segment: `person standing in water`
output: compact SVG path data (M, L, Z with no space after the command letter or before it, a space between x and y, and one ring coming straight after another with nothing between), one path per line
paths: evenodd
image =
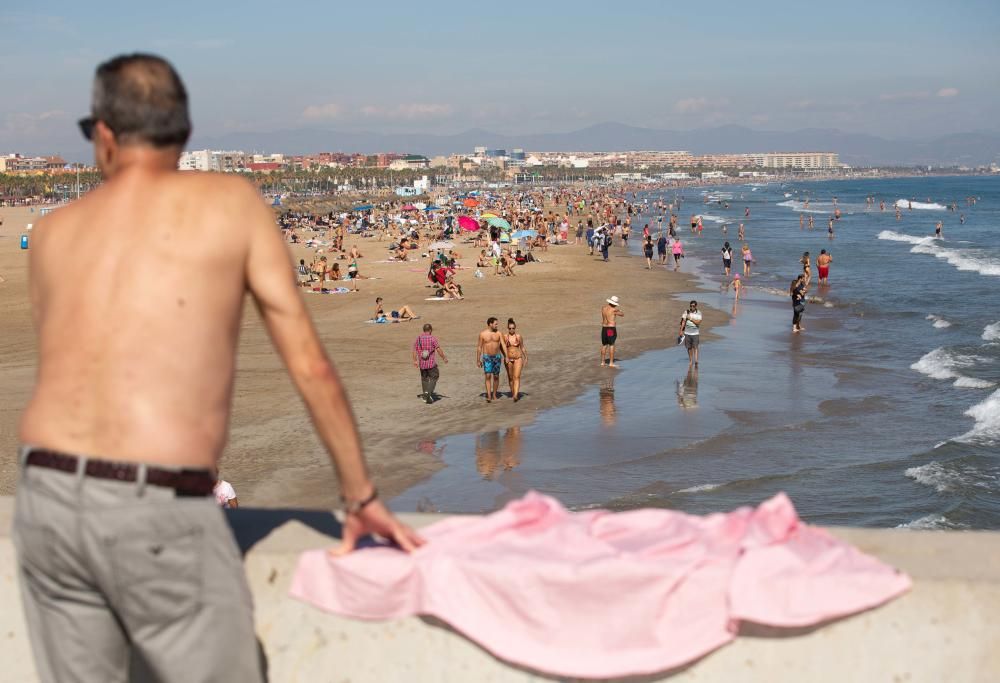
M647 269L651 269L654 249L654 244L651 236L647 234L644 238L643 245L643 250L647 263Z
M742 257L744 265L743 274L745 278L751 275L751 267L753 260L753 256L748 244L745 242L742 246Z
M601 366L605 366L605 359L608 358L608 367L617 367L614 362L615 356L615 346L617 338L617 333L616 318L625 316L619 308L619 300L617 296L613 296L606 300L606 304L602 307L601 356Z
M804 275L800 274L791 284L789 289L793 310L792 330L794 334L804 331L804 327L801 326L801 320L805 309L806 287L804 280Z
M683 335L685 347L689 357L689 367L697 368L699 361L700 327L702 320L702 314L698 309L697 301L693 300L689 303L689 308L682 314L681 318L679 334Z
M832 261L832 256L824 249L822 249L820 254L817 258L818 278L819 285L828 285L828 280L830 264Z
M803 253L803 257L799 260L803 267L803 276L805 279L805 285L808 286L811 280L811 258L808 251Z
M729 242L726 240L721 250L722 259L725 276L729 278L732 265L733 252Z
M501 346L506 362L506 367L511 394L514 402L520 401L520 389L521 373L528 360L527 350L522 335L517 332L516 324L513 318L509 318L507 324L507 333L501 336Z

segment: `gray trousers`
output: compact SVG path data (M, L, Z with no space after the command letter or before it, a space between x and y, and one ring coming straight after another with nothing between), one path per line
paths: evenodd
M423 394L427 397L433 397L437 382L439 378L439 370L437 366L435 366L428 369L420 369L422 389Z
M115 683L128 681L130 662L138 657L148 670L144 675L162 683L255 682L264 680L253 627L251 599L240 555L231 531L213 497L176 497L171 489L145 485L143 469L139 481L131 483L85 477L78 473L23 466L22 450L22 472L17 486L13 539L18 552L20 584L25 613L39 676L44 683Z

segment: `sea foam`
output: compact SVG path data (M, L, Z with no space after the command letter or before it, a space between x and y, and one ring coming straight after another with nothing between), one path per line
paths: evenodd
M986 341L1000 341L1000 321L987 325L982 334L982 339Z
M912 201L905 199L898 199L895 204L895 206L901 209L909 209L912 205L912 209L917 210L947 210L946 206L936 203L927 203Z
M932 236L921 237L899 233L889 230L883 230L878 235L877 239L907 243L913 245L909 252L920 254L928 254L944 260L957 269L963 271L970 271L989 276L1000 276L1000 260L975 249L956 249L942 246L942 241Z
M934 314L928 314L925 319L934 321L932 324L934 328L943 329L951 327L952 323Z
M1000 440L1000 390L996 390L984 400L968 409L964 414L975 419L975 424L972 429L955 440L961 442L969 443L986 441L993 442Z
M989 381L963 375L957 370L971 367L981 359L975 356L960 355L942 347L939 347L927 353L916 362L911 364L910 368L934 379L943 380L954 380L955 387L970 388L992 388L995 384Z

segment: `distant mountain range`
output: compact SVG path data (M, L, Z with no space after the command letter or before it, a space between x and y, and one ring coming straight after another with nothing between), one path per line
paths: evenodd
M195 135L188 149L232 149L303 154L324 151L339 151L353 153L397 152L416 153L432 156L472 151L475 146L532 151L686 150L696 154L741 153L777 151L828 151L840 153L841 162L857 166L878 165L977 165L1000 161L1000 133L987 131L953 134L924 140L912 139L890 140L872 135L847 133L836 129L804 129L791 132L762 131L734 125L686 131L660 130L615 123L602 123L571 132L512 136L476 129L452 135L415 134L385 134L366 132L345 132L314 127L262 132L245 132L203 137Z

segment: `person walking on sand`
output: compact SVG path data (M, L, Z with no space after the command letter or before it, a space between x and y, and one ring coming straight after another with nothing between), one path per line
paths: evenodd
M830 265L832 262L832 256L823 248L817 258L818 282L822 285L829 285L828 280Z
M498 330L498 318L490 316L487 321L487 326L478 336L476 351L477 366L483 369L485 378L486 402L490 403L498 398L500 368L504 365L504 357L501 342L501 336Z
M660 265L666 265L667 259L667 238L663 232L661 231L657 240L657 253Z
M703 318L702 314L698 309L697 301L693 300L689 303L688 309L682 314L681 319L679 333L684 336L684 344L689 357L689 367L697 368L699 363L700 327Z
M513 318L509 318L507 324L507 333L501 337L501 345L507 371L509 385L514 403L520 400L520 384L522 371L528 360L527 352L523 337L517 331L516 323Z
M423 324L422 333L415 341L412 350L412 357L414 364L420 372L422 390L421 399L430 404L436 400L435 388L440 376L435 355L439 356L447 364L448 360L438 340L433 334L433 329L431 323Z
M672 254L674 261L674 269L675 271L679 270L681 257L682 259L684 255L683 246L679 237L674 239L672 246Z
M601 366L605 366L605 360L608 359L608 367L615 368L615 346L617 338L617 331L616 318L625 316L620 309L618 296L611 296L602 308L601 354Z
M78 122L105 181L82 198L41 219L34 228L28 282L37 325L39 355L36 385L20 420L19 476L13 537L18 556L22 603L40 681L126 681L132 651L160 683L198 680L247 683L264 680L254 628L251 598L239 550L213 494L219 460L227 440L244 297L249 292L333 462L344 506L343 541L336 553L350 552L360 537L375 533L411 552L424 542L414 531L396 519L380 500L368 470L348 396L316 332L290 266L290 256L271 211L253 185L231 174L189 174L176 169L191 130L186 89L171 64L154 55L136 54L113 58L96 68L90 115Z

